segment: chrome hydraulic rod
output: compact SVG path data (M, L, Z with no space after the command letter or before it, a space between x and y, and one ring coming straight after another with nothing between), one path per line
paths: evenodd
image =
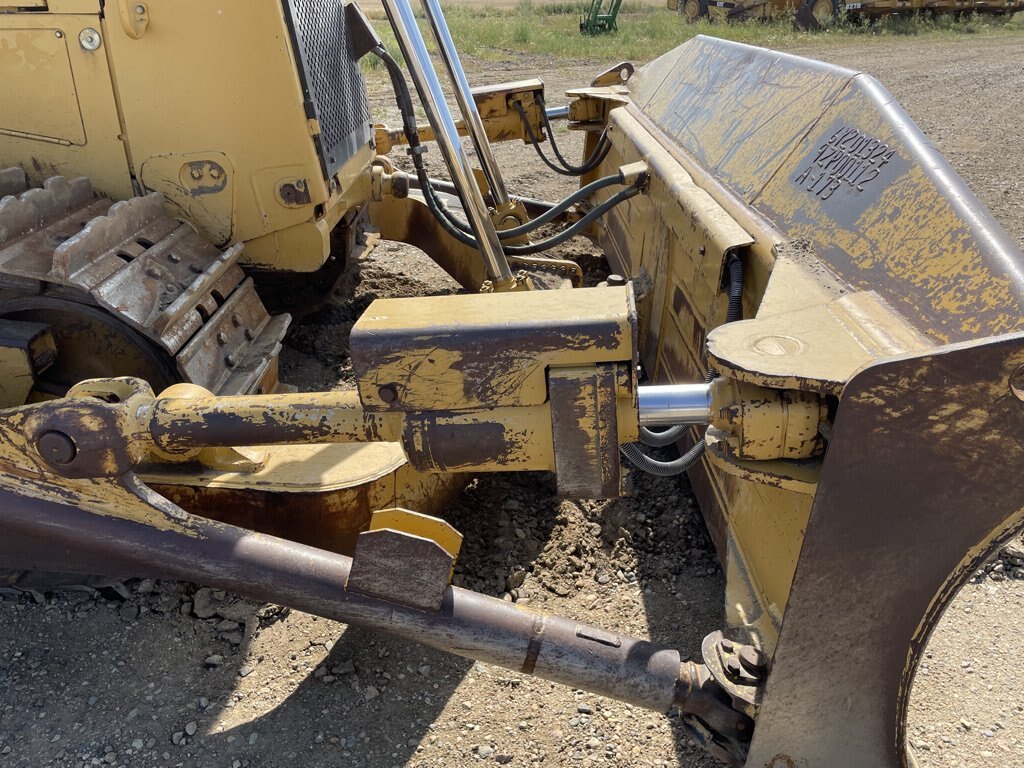
M463 204L490 279L498 289L515 282L486 204L474 178L468 157L461 144L459 134L414 15L409 0L382 0L384 6L426 113Z
M639 425L644 426L669 426L690 424L705 425L711 422L712 412L710 383L694 384L648 385L639 386L638 397Z
M455 93L456 98L481 164L482 170L491 190L491 195L496 207L501 208L509 206L510 200L505 184L493 153L481 118L471 91L470 86L438 0L422 0L423 8L432 34L437 44Z
M569 113L569 105L565 105L560 107L548 107L545 109L545 113L548 120L563 119L568 119Z

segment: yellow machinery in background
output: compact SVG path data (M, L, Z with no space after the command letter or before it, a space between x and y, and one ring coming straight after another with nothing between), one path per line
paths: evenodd
M174 1L25 0L0 4L0 482L0 568L13 586L113 574L188 579L380 630L665 712L677 708L692 735L724 762L756 766L903 766L914 764L905 729L908 694L923 646L958 585L1024 518L1024 429L1024 256L877 82L864 74L700 36L641 69L620 63L570 94L567 108L547 108L539 79L471 90L436 0L424 0L424 12L463 117L454 119L408 0L384 0L414 88L356 7L330 0ZM449 585L462 537L440 518L446 496L468 472L551 471L568 498L617 497L627 470L689 475L727 577L725 617L690 660L645 640L542 614ZM350 342L356 389L298 394L278 380L277 357L286 330L297 281L326 287L380 236L419 245L466 289L466 294L376 300L355 323ZM580 189L558 204L532 200L507 189L489 142L513 140L553 149L552 170L580 177ZM389 74L404 123L398 131L371 124L358 60L376 55ZM548 252L577 233L601 245L614 275L603 286L580 288L581 267ZM550 124L561 118L588 136L581 163L559 154ZM439 148L451 181L431 178L422 159L428 142ZM679 447L679 459L658 461L641 444ZM415 170L400 172L386 154L402 145ZM472 166L459 137L469 136L481 167ZM414 91L429 121L417 124Z
M705 19L721 21L738 21L750 19L767 20L792 17L795 28L802 30L815 30L824 29L842 22L866 24L893 16L904 16L926 14L937 16L944 15L960 18L974 14L984 16L1009 18L1022 9L1021 0L734 0L669 0L669 10L678 10L685 22L692 23Z

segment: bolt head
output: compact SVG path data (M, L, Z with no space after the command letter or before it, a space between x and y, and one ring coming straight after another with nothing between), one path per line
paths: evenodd
M95 51L101 46L101 37L98 31L92 28L85 28L80 32L79 39L81 47L85 50L90 51Z
M140 16L146 14L146 6L141 4L137 4L134 9L136 14Z
M44 433L37 439L36 446L38 452L49 465L56 466L64 466L70 464L77 455L77 448L73 440L61 431L51 430Z
M397 390L394 385L382 385L377 392L382 401L389 404L395 402L398 398Z
M738 655L743 667L749 672L756 675L765 671L767 667L767 659L762 652L753 646L745 645L739 649Z

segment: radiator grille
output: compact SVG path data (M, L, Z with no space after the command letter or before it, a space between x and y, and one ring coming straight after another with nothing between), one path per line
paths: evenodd
M342 0L284 0L285 11L299 63L309 116L318 119L321 131L318 141L318 148L326 178L333 175L358 149L370 140L369 114L364 80L358 63L352 53Z

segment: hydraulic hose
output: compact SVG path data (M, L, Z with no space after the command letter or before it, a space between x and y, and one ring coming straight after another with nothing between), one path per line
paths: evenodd
M558 217L571 207L600 190L608 187L627 183L621 171L601 178L584 186L565 198L537 217L521 225L497 232L501 239L513 239L529 233ZM455 217L445 206L442 209L447 219L454 226L467 234L471 233L468 223L462 221Z
M578 176L593 170L604 160L611 148L611 144L607 137L607 127L602 131L596 147L590 157L580 166L572 166L564 161L557 149L554 149L564 167L560 167L551 161L542 150L540 143L531 125L521 102L515 101L513 105L520 117L530 141L541 160L553 171L561 175ZM555 140L545 113L544 120L553 149L555 146Z
M513 255L530 255L537 254L561 244L582 231L593 222L621 203L634 197L641 193L641 189L635 185L617 193L591 210L575 223L546 239L528 245L514 246L505 246L506 252Z
M403 122L403 131L409 145L409 152L419 181L425 197L429 198L432 193L429 176L426 171L422 156L424 150L419 139L418 129L411 94L400 67L395 59L381 44L371 50L384 63L389 75Z
M620 447L621 453L637 468L650 474L661 477L672 477L686 472L698 463L704 452L704 442L700 441L684 454L672 461L662 461L654 459L641 451L638 444L634 443L625 444Z
M398 63L383 46L378 46L372 50L384 63L388 71L403 120L403 131L408 142L419 185L428 208L447 233L460 242L470 247L477 248L477 241L466 231L469 227L452 214L437 196L422 159L423 150L419 138L410 91ZM621 191L593 209L572 225L549 238L529 245L505 246L506 253L513 255L534 255L561 244L617 205L640 193L641 179L637 185ZM561 212L593 192L623 181L622 172L597 180L575 192L549 211L525 225L503 232L503 237L516 237L551 220Z
M395 58L381 45L375 47L371 51L384 63L389 75L403 122L403 131L411 147L416 147L420 145L411 94L400 67Z
M626 183L624 176L621 171L598 179L584 186L565 198L550 209L522 225L498 232L501 238L514 238L529 232L544 224L548 223L576 204L602 189L616 185L621 185Z
M639 427L639 433L642 443L648 446L655 447L665 447L674 443L684 435L686 429L686 425L677 425L661 431L656 431L644 426Z
M523 204L528 213L532 216L538 216L554 207L555 203L548 201L523 196L516 194L516 200ZM457 194L455 185L446 180L431 177L430 182L436 191L444 192L450 194ZM410 186L416 189L420 189L418 179L410 179Z
M577 234L617 205L639 194L641 190L637 187L633 186L619 192L591 210L578 221L548 238L528 245L507 245L503 248L507 254L522 256L537 254L561 244ZM452 225L443 216L437 219L447 233L460 242L470 247L476 247L476 240ZM442 202L435 198L431 202L431 193L424 189L424 195L429 208L433 205L442 206Z
M607 140L607 128L603 131L599 140L598 147L603 141L605 145L603 153L598 158L596 148L594 155L581 166L577 167L568 162L559 150L555 135L550 123L543 97L538 97L537 101L544 126L554 155L566 170L579 174L586 173L602 161L610 148L610 144Z
M475 248L477 244L475 238L468 234L471 231L468 224L459 221L447 208L437 196L425 167L422 156L425 151L420 141L411 94L400 67L394 57L382 46L377 46L371 51L382 60L388 71L402 118L403 130L409 145L409 152L415 169L418 182L428 208L446 232L462 242L470 245ZM465 232L460 231L460 227L464 228Z
M678 475L689 470L699 461L704 452L706 443L701 439L684 454L675 460L661 461L646 455L639 448L638 444L628 444L621 446L621 452L632 464L643 471L662 477ZM743 263L736 254L730 253L727 260L727 266L729 273L729 301L725 323L729 323L742 319ZM664 447L674 443L683 436L687 427L683 425L676 425L661 431L655 431L643 426L638 429L642 444L654 447ZM717 371L710 367L705 381L709 382L718 376Z

